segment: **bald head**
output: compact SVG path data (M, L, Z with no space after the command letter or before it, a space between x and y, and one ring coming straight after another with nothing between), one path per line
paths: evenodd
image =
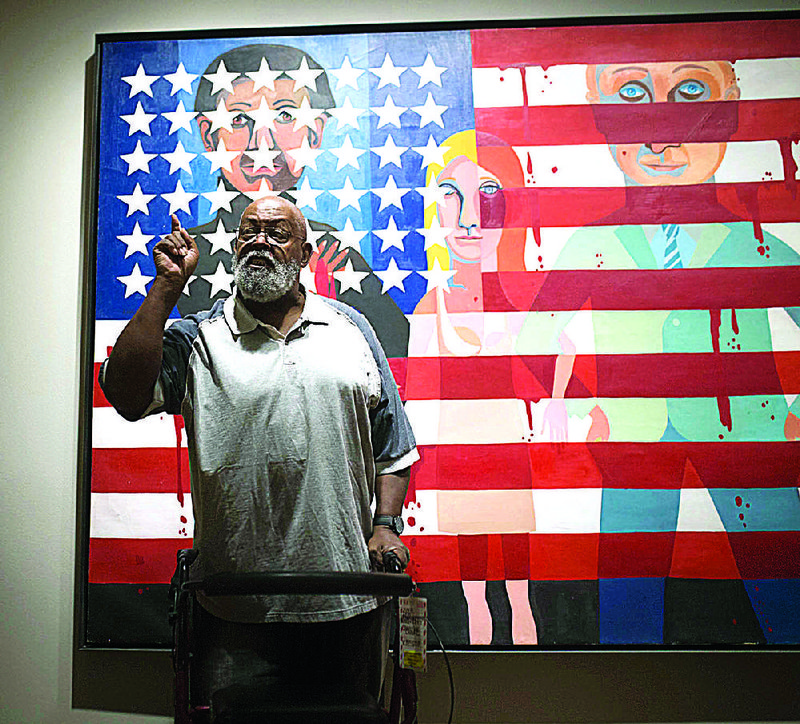
M289 222L293 235L301 242L306 242L306 222L304 216L297 206L290 201L280 196L265 196L253 202L243 210L240 222L240 228L245 225L245 221L254 220L264 221L268 220L278 223L281 219Z

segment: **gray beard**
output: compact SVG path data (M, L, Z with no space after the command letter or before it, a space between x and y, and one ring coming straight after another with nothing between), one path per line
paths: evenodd
M234 257L232 264L235 284L242 297L258 303L268 303L280 298L289 291L297 279L301 268L300 264L296 259L285 262L278 261L268 252L260 250L252 250L243 257ZM260 257L267 260L267 267L251 267L246 264L247 260L254 257Z

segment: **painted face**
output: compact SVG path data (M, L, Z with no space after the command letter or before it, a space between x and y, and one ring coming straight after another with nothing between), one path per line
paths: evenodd
M588 97L589 103L602 104L694 103L709 101L736 100L740 95L731 64L725 61L638 63L589 66L587 70ZM691 143L661 142L655 139L647 144L611 144L609 148L616 163L625 175L626 183L636 185L685 185L702 183L711 179L722 161L726 150L726 142Z
M490 256L496 252L503 231L504 203L502 185L495 175L465 156L459 156L447 164L437 177L438 185L445 190L444 203L438 206L438 215L441 226L453 229L447 236L448 247L457 259L468 262L477 262Z
M234 83L234 93L225 97L225 107L237 114L232 118L231 129L219 128L211 132L211 121L203 115L198 118L203 143L207 150L215 150L222 140L227 150L242 152L232 161L230 172L223 167L222 173L234 187L242 191L257 191L263 178L274 192L290 189L299 180L303 168L289 152L300 148L305 138L310 148L319 148L325 121L324 116L315 119L310 126L296 124L292 111L309 102L309 93L306 86L294 91L295 82L289 78L274 81L274 91L261 86L256 92L253 80L240 80ZM260 149L276 152L275 154L250 154Z

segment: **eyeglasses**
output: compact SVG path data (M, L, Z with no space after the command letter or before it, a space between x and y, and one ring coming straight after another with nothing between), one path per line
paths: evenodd
M258 229L254 227L239 227L237 230L237 239L242 242L249 242L255 240L259 235L263 234L266 240L279 244L284 244L294 237L292 232L279 226Z

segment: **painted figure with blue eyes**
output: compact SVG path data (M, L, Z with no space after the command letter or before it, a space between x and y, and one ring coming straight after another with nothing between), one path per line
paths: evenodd
M590 65L587 70L588 101L593 104L625 104L686 103L737 100L741 95L732 66L726 61L638 63L612 65ZM727 144L723 141L696 143L665 142L666 138L643 143L610 144L609 148L616 163L625 175L627 184L642 185L684 185L704 183L710 180L724 158Z

